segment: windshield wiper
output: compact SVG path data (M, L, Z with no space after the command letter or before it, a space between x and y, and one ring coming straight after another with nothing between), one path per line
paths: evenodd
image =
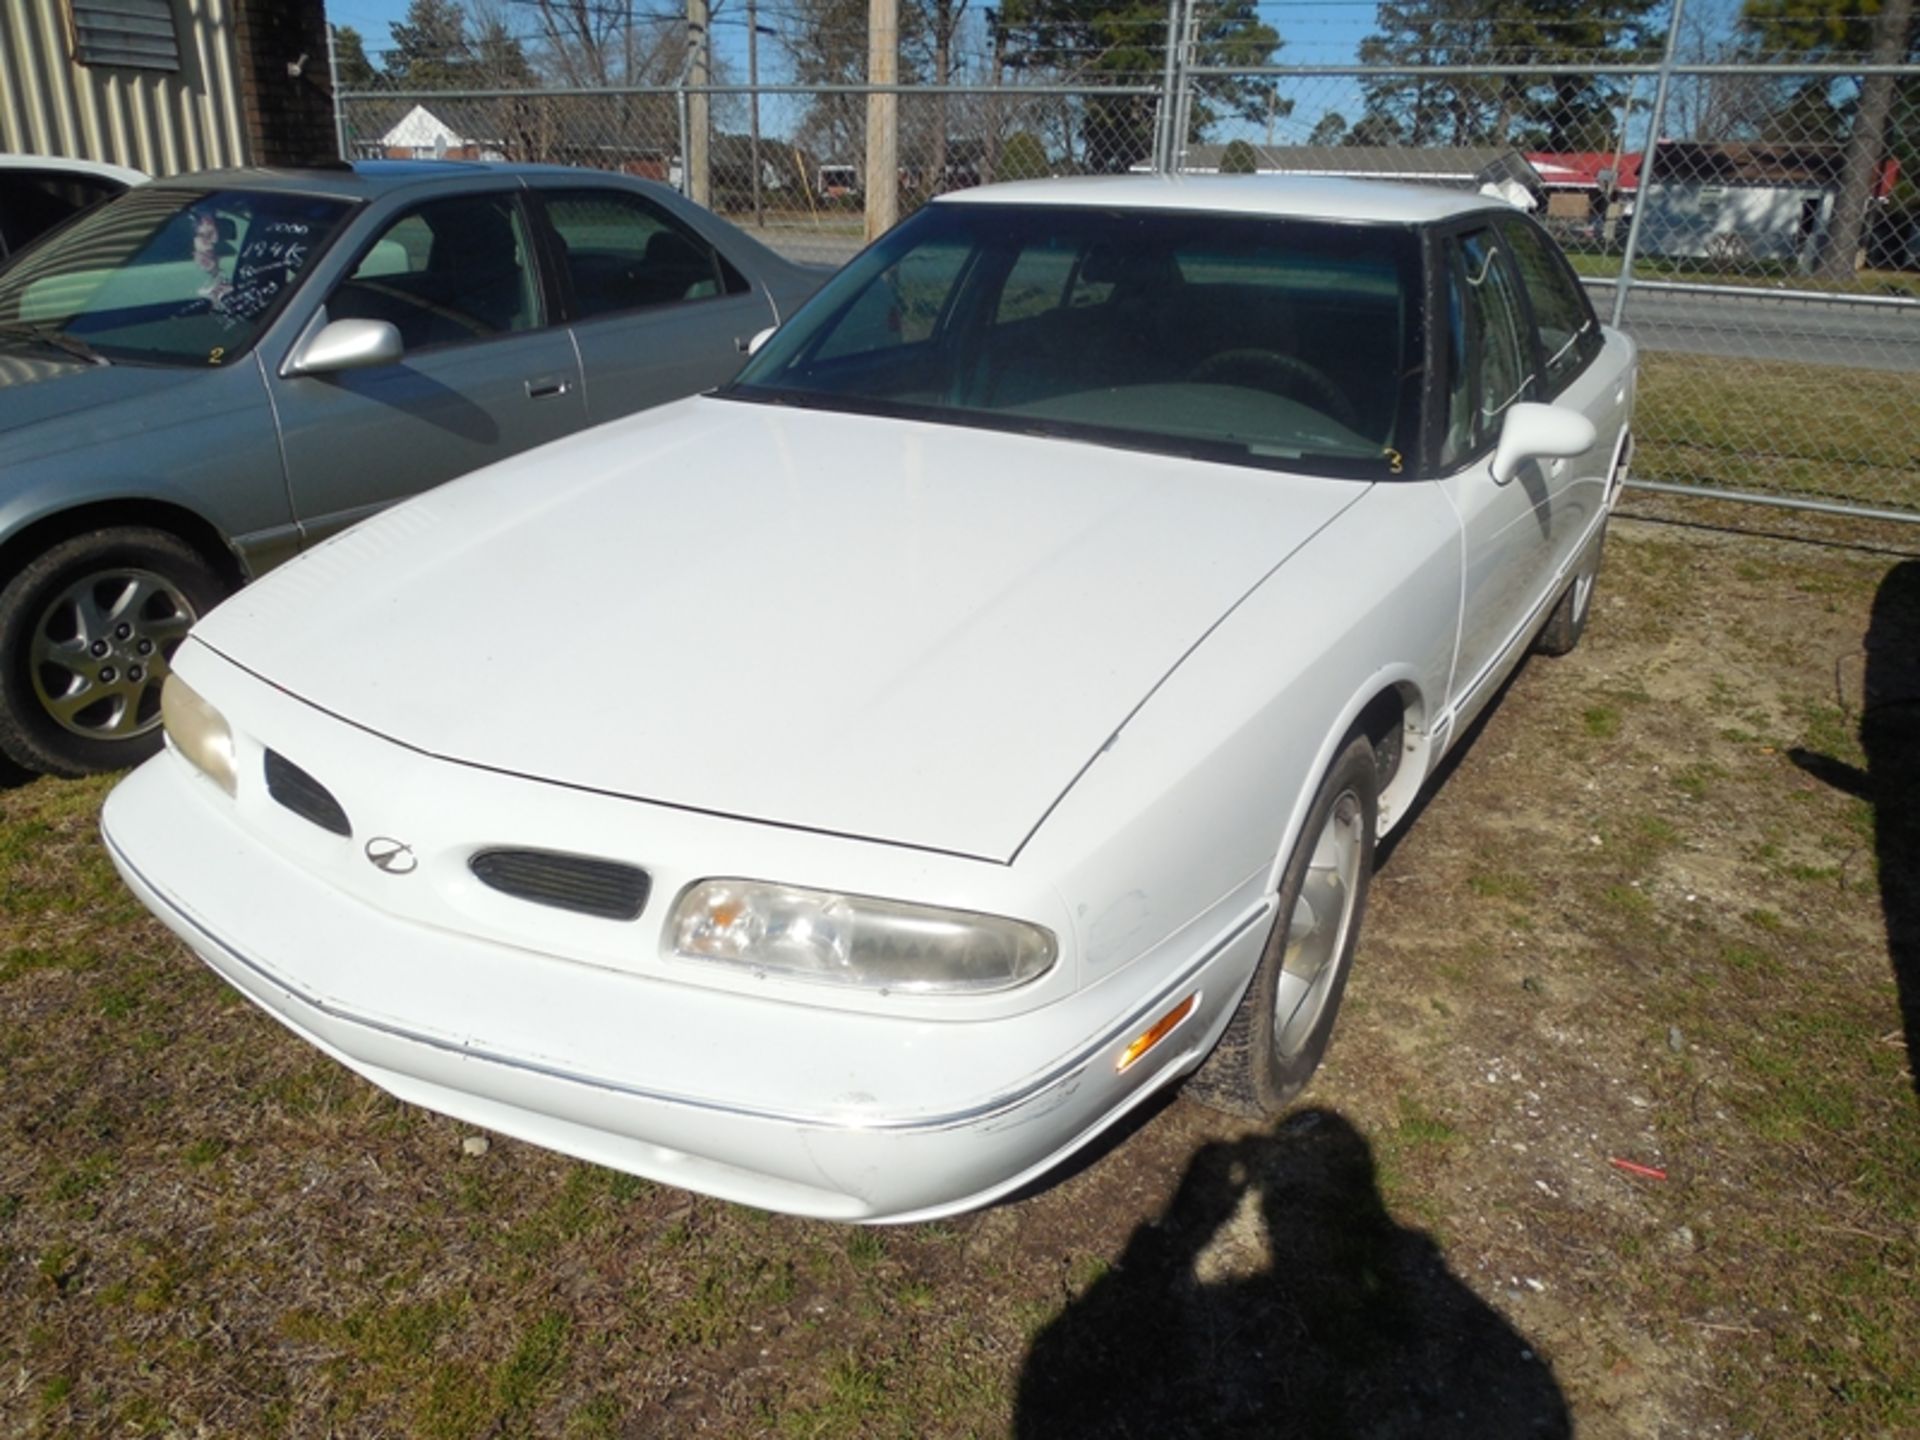
M111 363L84 340L48 325L25 322L9 322L0 325L0 336L11 337L17 336L58 350L70 356L94 365L105 366Z

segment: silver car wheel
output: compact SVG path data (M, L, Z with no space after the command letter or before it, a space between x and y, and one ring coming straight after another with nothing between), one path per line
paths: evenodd
M38 618L31 637L29 665L35 693L47 715L65 731L90 739L122 740L145 734L160 725L159 691L170 670L170 657L198 616L182 590L160 575L143 569L118 568L85 574L59 592Z
M1349 789L1337 796L1315 845L1293 909L1288 919L1284 956L1274 993L1274 1050L1282 1059L1295 1056L1313 1033L1333 991L1357 902L1364 841L1365 810L1359 796Z

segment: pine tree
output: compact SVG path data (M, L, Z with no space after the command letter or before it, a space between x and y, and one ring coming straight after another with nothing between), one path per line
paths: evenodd
M1165 0L1009 0L991 19L996 42L1011 69L1067 74L1093 83L1158 82L1168 30ZM1156 102L1147 96L1093 96L1085 98L1080 117L1084 161L1087 169L1100 172L1125 170L1151 153ZM1253 0L1203 0L1198 15L1197 60L1206 65L1247 66L1269 64L1282 43L1277 31L1259 19ZM1256 121L1291 109L1274 95L1271 82L1211 76L1196 82L1191 139L1225 113Z
M363 38L355 28L350 26L338 26L333 31L336 82L342 90L362 90L370 88L374 84L377 73L366 52Z
M1561 152L1606 148L1614 134L1623 81L1589 74L1424 76L1386 73L1361 81L1368 107L1349 138L1365 132L1407 145L1508 145ZM1501 0L1382 0L1377 11L1378 30L1360 44L1360 61L1377 66L1451 65L1455 66L1576 64L1602 53L1623 60L1650 54L1654 38L1647 19L1660 0L1533 0L1523 9Z
M399 89L452 89L469 82L472 66L466 31L466 14L456 0L412 0L404 19L390 25L394 49L387 58L386 70Z

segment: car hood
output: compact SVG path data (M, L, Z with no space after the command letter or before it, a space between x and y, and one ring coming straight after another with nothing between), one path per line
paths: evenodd
M169 390L204 374L196 369L124 364L101 366L23 346L0 346L0 434L7 434L46 421Z
M270 682L346 720L433 755L531 777L719 814L1006 861L1148 694L1231 607L1367 487L1028 436L700 398L601 427L432 491L322 546L224 604L195 631L199 640Z

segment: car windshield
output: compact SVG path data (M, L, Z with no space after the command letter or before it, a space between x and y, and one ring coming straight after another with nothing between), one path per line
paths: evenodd
M1419 246L1411 228L1204 213L941 202L927 207L850 264L721 392L729 397L1035 432L1241 463L1370 477L1397 473L1415 423Z
M290 294L351 207L339 200L276 191L206 190L159 186L137 188L80 218L0 273L0 346L44 344L97 358L175 365L217 365L246 351Z

